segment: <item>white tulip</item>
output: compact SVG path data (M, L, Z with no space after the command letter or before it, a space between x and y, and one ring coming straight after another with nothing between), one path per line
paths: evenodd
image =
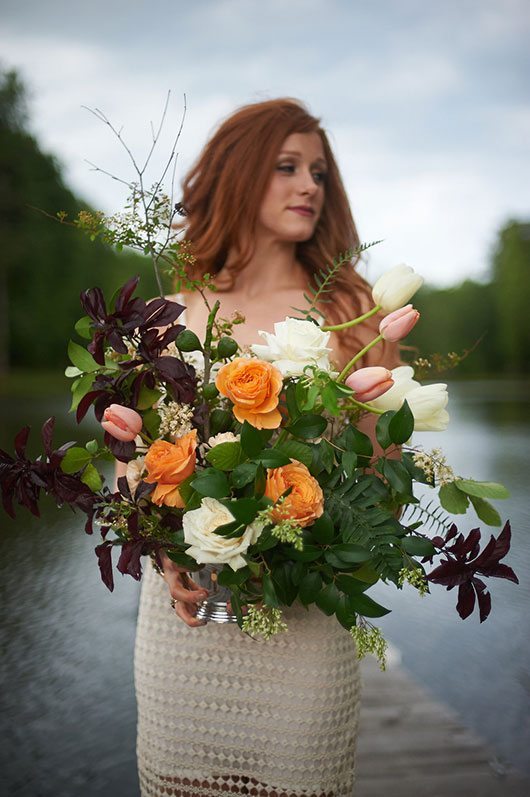
M368 403L377 409L385 411L394 410L399 410L406 398L414 418L414 431L442 431L446 429L449 421L449 415L445 408L448 402L447 385L440 383L428 385L422 385L413 379L414 371L410 366L401 366L392 370L392 377L395 383L388 391Z
M267 345L259 344L250 345L252 352L259 358L271 363L285 376L298 376L304 374L304 367L308 365L315 365L322 370L330 371L329 354L332 349L327 347L331 332L323 332L317 324L307 320L287 318L285 320L274 324L274 334L259 331L259 335L265 339Z
M372 296L375 304L380 305L384 312L389 313L405 306L416 292L420 288L424 281L422 277L415 273L413 269L405 264L400 264L395 267L384 274L377 280L372 290Z
M239 442L240 438L240 435L235 435L231 432L227 432L223 433L219 433L213 436L208 439L208 445L211 449L218 445L229 442Z
M445 408L448 402L447 384L438 383L416 387L405 396L414 417L414 431L443 431L447 428L449 421L449 415Z
M199 508L184 513L183 518L184 541L191 546L185 552L199 563L227 564L235 571L245 566L246 562L241 554L245 553L250 545L256 542L264 527L264 523L255 521L247 526L241 536L236 538L227 538L215 533L215 529L223 525L235 521L232 513L222 504L214 498L207 497L202 500Z
M408 366L400 366L391 370L392 378L395 381L391 388L379 397L369 402L370 406L372 406L382 411L397 410L402 406L404 399L411 390L420 387L420 383L413 379L414 371L412 367Z

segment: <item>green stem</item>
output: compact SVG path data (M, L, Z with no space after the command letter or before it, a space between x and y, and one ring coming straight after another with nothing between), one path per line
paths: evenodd
M341 372L336 380L336 382L340 383L344 381L354 364L366 354L369 350L383 339L382 335L379 335L371 341L352 358Z
M276 447L284 441L288 435L288 431L284 428L280 433L280 434L274 445L274 447Z
M215 318L220 306L219 299L215 303L208 316L205 338L203 349L204 359L204 373L203 384L205 385L209 384L211 364L210 358L213 329ZM209 413L207 413L204 425L204 439L207 441L209 437Z
M378 409L368 404L361 402L357 401L352 398L347 406L354 406L361 409L380 415L384 414L385 410Z
M334 325L325 325L321 327L322 331L339 331L344 329L349 328L361 323L374 315L381 309L381 305L376 305L372 310L368 311L362 315L349 321L340 324Z

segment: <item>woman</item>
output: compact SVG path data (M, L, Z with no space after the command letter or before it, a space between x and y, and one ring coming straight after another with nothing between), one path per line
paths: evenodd
M359 700L358 664L353 640L347 631L313 605L309 610L296 604L284 613L289 630L264 643L250 639L234 625L204 624L193 616L198 603L206 597L181 569L165 556L163 579L148 565L142 588L135 657L135 675L139 714L138 757L142 796L174 795L204 797L224 792L267 796L282 795L351 796ZM187 211L186 238L191 241L196 259L195 274L214 273L221 317L228 318L237 310L246 318L236 329L238 342L244 346L259 342L258 330L272 331L273 324L303 305L312 275L359 241L342 182L326 136L316 119L299 103L286 98L246 106L227 119L213 136L184 182L183 204ZM321 306L329 322L345 321L370 307L368 286L350 266L335 284L331 303ZM343 366L373 333L378 321L374 319L372 329L349 331L331 341L336 363ZM199 294L188 294L185 324L202 337L208 314ZM371 350L369 361L393 367L398 361L394 350ZM172 612L170 597L177 602Z

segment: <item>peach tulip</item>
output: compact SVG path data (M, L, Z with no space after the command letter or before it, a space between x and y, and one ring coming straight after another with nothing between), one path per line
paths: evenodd
M134 440L141 430L143 423L142 418L139 413L131 409L118 404L112 404L105 410L101 424L105 431L115 438L121 441L128 442Z
M355 392L354 399L364 403L371 401L380 396L392 387L394 383L391 371L383 367L375 366L358 369L345 379L345 385Z
M415 325L420 317L420 313L411 304L405 306L392 312L383 319L379 326L379 331L384 340L391 342L396 342L406 337Z

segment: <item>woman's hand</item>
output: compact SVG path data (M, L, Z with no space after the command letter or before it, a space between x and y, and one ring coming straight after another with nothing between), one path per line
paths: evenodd
M160 551L160 557L162 562L165 580L171 596L175 601L175 614L191 628L206 625L206 621L197 619L195 615L197 608L197 604L202 603L208 596L208 592L200 587L190 578L185 567L178 565L171 560L164 551Z

